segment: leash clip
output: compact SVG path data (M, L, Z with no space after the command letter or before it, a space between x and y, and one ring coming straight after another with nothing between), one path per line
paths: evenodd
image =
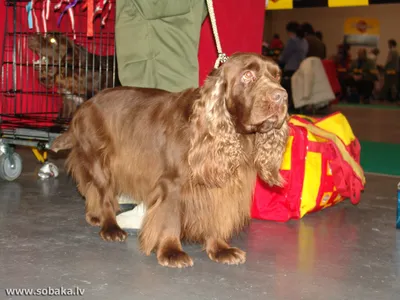
M228 59L228 56L224 53L219 53L219 59L221 63L225 63Z
M224 53L218 53L218 56L214 66L215 69L219 69L217 68L221 65L220 64L224 63L228 60L228 56Z

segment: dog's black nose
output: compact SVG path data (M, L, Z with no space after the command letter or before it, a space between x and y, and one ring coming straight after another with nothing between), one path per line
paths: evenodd
M272 100L276 102L280 102L287 101L288 97L288 95L286 91L284 90L279 90L274 92L273 92L272 96Z

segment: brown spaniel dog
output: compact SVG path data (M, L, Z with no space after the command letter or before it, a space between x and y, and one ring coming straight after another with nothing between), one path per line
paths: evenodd
M72 120L69 130L55 140L52 146L53 151L71 149L65 165L76 181L80 192L86 199L86 219L89 224L101 226L100 236L106 241L124 241L127 235L116 223L116 213L119 209L117 195L126 194L146 205L147 209L139 237L141 249L147 255L156 250L158 261L162 266L177 267L193 266L193 261L182 249L181 240L203 243L210 260L228 264L240 264L245 262L245 252L228 245L227 241L249 222L252 195L257 173L270 185L283 185L279 171L289 132L287 121L287 93L280 85L280 71L278 66L270 60L255 54L239 53L230 57L227 62L209 76L203 87L175 93L152 89L120 87L102 91L79 108Z

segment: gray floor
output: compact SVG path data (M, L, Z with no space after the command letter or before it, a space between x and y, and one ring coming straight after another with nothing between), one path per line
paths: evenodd
M106 243L99 238L97 228L89 227L84 221L84 203L76 192L73 182L63 174L57 179L41 181L36 176L39 167L29 153L25 157L24 173L15 183L0 182L0 299L47 299L38 297L6 297L4 288L72 288L77 286L85 291L84 296L72 299L168 299L173 300L210 299L283 299L287 300L308 299L313 300L324 299L400 299L400 231L395 231L396 184L400 179L386 177L368 176L367 188L358 207L347 202L306 217L300 221L293 221L283 224L268 222L254 221L242 236L231 243L247 250L247 264L240 266L224 266L211 262L197 245L184 247L194 259L194 267L181 270L164 268L158 265L154 256L146 257L139 252L136 237L131 235L126 243Z

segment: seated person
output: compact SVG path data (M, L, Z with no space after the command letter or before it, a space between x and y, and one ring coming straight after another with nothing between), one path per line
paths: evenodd
M354 102L368 103L373 91L374 87L374 83L377 79L377 71L375 63L367 57L367 52L365 48L358 50L358 55L356 59L351 63L349 70L349 76L346 80L345 85L353 91L356 91L359 97L359 101Z

